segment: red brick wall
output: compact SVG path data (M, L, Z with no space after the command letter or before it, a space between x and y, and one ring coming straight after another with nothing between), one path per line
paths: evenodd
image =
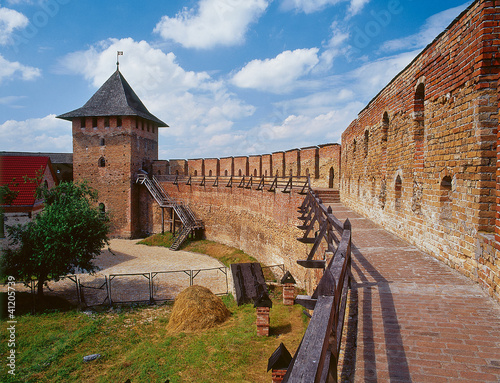
M172 160L169 160L170 172L171 175L188 175L188 164L186 160L182 159L176 159Z
M270 177L273 175L272 156L269 154L264 154L266 155L262 155L262 175L269 177Z
M300 163L301 175L305 176L309 175L312 182L317 178L319 178L319 148L315 146L314 147L304 148L300 149Z
M262 162L261 158L263 158L259 155L254 155L256 156L249 156L248 160L249 164L249 174L255 177L260 177L262 172Z
M205 176L210 176L215 177L219 175L219 169L220 167L218 158L211 158L209 159L205 159Z
M312 180L313 182L313 186L323 188L327 188L331 187L335 189L340 189L340 181L341 169L340 165L341 151L341 146L338 144L326 144L324 145L319 145L319 179Z
M249 168L248 161L248 157L234 157L234 174L232 175L239 176L246 176L250 174L248 174Z
M498 61L494 61L493 52L497 52L500 41L499 20L500 4L489 1L478 1L429 46L420 55L368 104L342 136L342 175L341 198L344 203L418 246L470 278L490 286L496 296L500 296L499 286L485 280L485 273L498 274L498 261L478 255L486 238L483 234L493 232L495 228L497 139L498 127Z
M204 167L205 169L204 163L204 159L189 159L188 162L188 167L189 175L192 176L203 176L204 174Z
M285 175L288 176L292 175L293 176L300 176L301 174L300 163L300 150L298 149L292 149L285 152Z
M235 174L233 174L234 164L234 158L232 157L228 157L226 158L221 158L220 161L220 172L221 176L230 176Z
M271 154L272 158L272 162L273 174L274 176L279 175L277 176L282 177L286 175L285 164L285 153L283 152L275 152Z

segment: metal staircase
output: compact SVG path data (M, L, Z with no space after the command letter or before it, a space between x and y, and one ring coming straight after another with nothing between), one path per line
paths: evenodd
M175 200L171 198L154 176L150 179L146 174L139 174L136 179L136 183L145 185L152 196L161 208L172 208L182 223L182 227L175 237L170 249L177 251L184 241L188 238L189 234L194 233L195 231L204 227L202 221L198 219L188 205L181 200Z

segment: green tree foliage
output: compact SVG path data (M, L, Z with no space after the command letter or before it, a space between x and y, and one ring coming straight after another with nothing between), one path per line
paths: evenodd
M97 192L86 184L75 184L71 182L64 182L51 189L42 186L37 191L37 197L45 199L45 209L26 224L7 228L11 242L11 247L4 252L3 261L3 269L6 274L14 276L19 280L28 281L35 277L38 281L38 295L43 296L43 285L48 280L56 280L61 276L77 272L93 272L98 269L93 263L93 259L100 254L101 250L108 243L109 219L107 215L103 215L95 205L97 198Z
M4 238L4 210L1 205L11 205L17 196L19 191L14 191L9 188L13 186L17 186L17 184L13 182L5 185L0 185L0 238Z

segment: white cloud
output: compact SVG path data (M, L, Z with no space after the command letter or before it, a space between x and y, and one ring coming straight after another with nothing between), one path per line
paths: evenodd
M8 96L4 97L0 97L0 105L5 105L11 108L21 108L24 107L16 103L26 98L26 96Z
M303 12L308 14L320 11L330 6L336 5L341 3L350 2L348 12L350 16L354 15L359 13L362 9L370 0L282 0L281 7L285 10L294 10L298 12Z
M222 134L231 132L235 122L253 114L256 108L245 103L229 92L223 82L214 79L205 72L186 71L177 63L175 55L154 48L144 41L137 42L130 38L120 40L110 39L99 43L86 50L72 53L63 58L60 63L61 72L79 74L91 82L96 88L101 86L115 70L116 51L123 51L124 55L120 57L120 70L151 113L167 123L170 128L160 130L160 145L166 145L161 151L163 157L172 158L177 155L179 148L198 148L202 151L211 150L207 145L213 134ZM194 153L184 152L183 157L192 157Z
M249 63L233 76L232 83L238 87L255 89L277 93L285 93L289 92L300 85L297 80L308 73L317 65L319 61L317 48L299 49L292 51L285 51L281 53L273 59L259 60L254 60Z
M329 6L337 4L347 0L283 0L281 5L283 9L288 10L294 10L303 12L307 14L319 11Z
M472 1L469 1L461 5L438 13L428 18L418 33L402 38L388 41L383 44L381 50L385 52L391 52L405 50L421 49L425 47L449 25Z
M28 66L23 65L18 62L11 62L7 60L0 54L0 84L4 79L10 80L16 77L19 77L23 80L31 80L35 79L41 75L40 69Z
M174 17L164 16L153 30L167 40L172 40L188 48L197 48L206 49L218 46L230 46L242 43L250 24L254 22L262 15L269 5L268 0L200 0L198 10L185 8Z
M350 3L349 9L348 11L350 16L353 16L361 12L365 5L369 3L370 0L351 0Z
M54 115L49 115L43 118L37 118L21 121L9 120L0 125L0 150L19 151L48 152L72 152L72 138L71 125L66 121L56 119Z
M23 14L11 9L5 8L0 6L0 45L5 45L11 43L11 36L13 32L17 29L22 29L26 27L29 23L28 18Z

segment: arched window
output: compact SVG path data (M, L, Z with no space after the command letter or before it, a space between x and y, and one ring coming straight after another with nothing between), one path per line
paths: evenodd
M445 176L442 180L440 184L440 219L448 220L452 218L452 202L451 198L452 186L452 180L450 176Z
M401 204L402 188L402 181L400 176L398 175L395 182L395 209L398 210L401 208Z
M197 176L198 175L197 170L194 170L194 176Z
M388 137L389 123L390 123L389 116L387 112L384 112L384 113L382 121L382 142L387 142Z
M415 119L423 119L424 115L424 111L425 91L425 87L424 83L420 83L416 88L415 92L414 101L414 107Z
M212 170L209 170L209 177L213 176L212 175Z
M98 166L101 167L105 167L106 165L106 161L104 157L101 157L98 162Z
M241 178L242 174L242 170L240 168L238 174Z
M368 156L369 144L369 132L367 129L364 134L364 156L366 157Z
M105 140L106 139L102 138L100 140L100 146L105 146Z
M254 169L254 177L257 177L257 169Z
M224 174L227 178L228 174L228 170L226 169L224 173Z

